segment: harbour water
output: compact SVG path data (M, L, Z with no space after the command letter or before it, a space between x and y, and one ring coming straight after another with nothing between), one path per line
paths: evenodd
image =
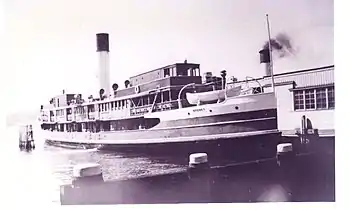
M7 197L3 200L12 204L20 197L23 202L35 204L42 203L53 203L60 204L60 196L59 185L64 184L71 183L72 170L75 165L81 163L92 162L101 164L103 172L104 180L110 180L120 178L126 178L172 172L183 170L185 166L169 163L164 160L156 160L138 156L129 156L113 153L99 152L94 149L87 150L67 149L53 147L45 145L43 140L38 135L35 137L36 132L34 127L34 135L36 146L35 150L28 152L19 150L18 145L18 131L17 127L12 127L7 129L6 134L6 138L1 141L1 146L6 150L1 156L4 163L2 170L6 169L9 172L2 172L1 184L5 187Z
M76 164L90 162L99 163L102 167L104 180L124 179L142 176L176 172L186 170L186 164L176 164L181 161L165 158L147 158L139 155L127 156L115 153L98 151L94 149L85 150L67 149L49 146L45 145L43 140L34 127L34 136L36 145L36 149L30 152L22 151L18 148L18 129L15 127L7 129L1 144L3 151L0 153L2 162L1 175L0 180L2 195L0 202L12 205L27 205L56 204L60 205L60 185L71 183L72 172L73 168ZM303 184L294 184L293 188L296 193L294 199L298 196L300 200L308 199L309 195L315 195L319 194L319 198L313 198L313 200L319 199L334 200L334 169L330 159L325 158L318 163L311 166L320 171L328 171L324 174L308 174L309 172L302 172L297 169L301 176L298 181ZM283 182L278 183L278 179L274 180L272 177L265 177L264 181L258 182L262 178L255 179L258 173L251 173L247 172L247 177L243 176L242 181L238 181L240 188L233 183L237 199L241 193L252 187L255 190L248 190L248 196L243 199L247 199L251 192L261 193L258 187L268 183L277 183L282 185ZM261 172L261 174L274 173L273 172ZM310 183L312 179L316 182ZM323 165L326 169L321 169ZM224 165L223 162L218 165ZM318 187L313 189L314 185Z

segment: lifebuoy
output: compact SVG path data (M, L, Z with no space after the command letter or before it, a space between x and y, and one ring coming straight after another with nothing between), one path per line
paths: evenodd
M140 90L139 86L135 86L135 93L139 93L140 91Z

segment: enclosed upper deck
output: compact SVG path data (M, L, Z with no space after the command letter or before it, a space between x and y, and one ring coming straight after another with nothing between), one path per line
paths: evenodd
M170 65L164 66L164 67L149 71L132 77L130 77L130 84L131 86L135 86L146 83L156 80L168 77L187 77L185 76L194 77L200 77L200 64L191 63L187 63L186 61L183 63L178 63Z

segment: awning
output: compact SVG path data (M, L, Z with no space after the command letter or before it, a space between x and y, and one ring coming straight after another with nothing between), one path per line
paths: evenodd
M291 91L303 90L310 89L321 88L330 87L334 86L334 83L331 83L327 84L316 85L302 86L289 89Z

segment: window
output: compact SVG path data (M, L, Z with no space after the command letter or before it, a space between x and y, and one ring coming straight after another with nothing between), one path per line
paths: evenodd
M88 112L94 112L95 110L93 109L95 109L94 105L88 105Z
M161 103L161 93L159 93L155 96L156 98L156 102L154 103Z
M294 110L315 110L328 109L332 109L335 107L334 88L335 87L330 87L326 88L318 88L314 89L298 90L294 91Z
M144 96L142 100L143 101L143 105L148 105L149 103L148 96Z
M335 98L334 87L329 88L327 89L328 91L328 107L331 108L335 108Z
M169 97L169 91L165 91L164 93L163 91L163 101L166 102L170 100Z
M304 91L295 91L294 94L294 100L295 110L303 110L304 108Z
M177 100L178 99L179 91L180 90L172 90L171 96L171 100Z
M309 109L315 109L315 91L313 90L305 90L305 105L306 107L304 108Z
M170 76L170 70L171 69L167 68L165 69L164 70L164 77L166 77Z
M317 89L316 92L316 105L317 109L326 109L327 105L326 94L326 88L320 88L322 89Z
M171 72L172 74L170 75L175 76L176 76L176 68L174 67L172 69L171 67Z
M155 96L156 95L152 94L150 95L149 96L149 104L153 104L155 97Z

